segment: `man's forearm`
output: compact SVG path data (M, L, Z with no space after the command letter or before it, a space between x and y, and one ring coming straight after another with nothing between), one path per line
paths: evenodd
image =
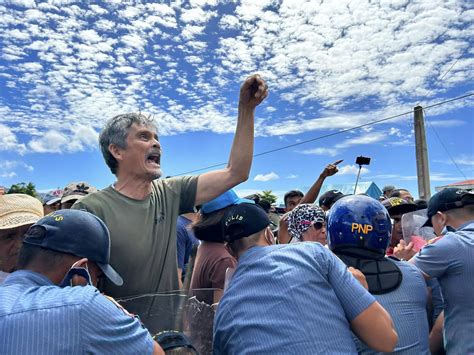
M227 168L229 169L232 176L235 180L236 184L244 181L248 179L249 174L252 162L254 139L254 113L255 109L243 104L239 103L238 118L237 126L231 150Z
M300 204L309 203L314 203L319 194L320 191L326 177L322 174L321 174L315 182L302 198L300 202Z

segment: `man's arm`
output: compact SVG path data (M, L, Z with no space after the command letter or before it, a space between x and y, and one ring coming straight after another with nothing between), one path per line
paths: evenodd
M444 348L443 341L443 333L444 315L444 311L440 313L440 314L436 320L436 321L433 327L429 336L429 343L430 351L432 354L436 354L443 353Z
M159 354L163 354L160 347L152 338L149 332L141 323L139 319L130 314L112 299L102 295L95 289L93 295L87 294L89 299L82 304L80 317L81 321L81 326L79 330L83 340L84 352L89 353L117 353L117 351L124 353ZM90 286L85 286L83 290L89 292Z
M268 87L261 77L257 73L246 79L242 85L240 91L237 128L232 146L228 164L226 168L202 174L198 179L195 205L199 205L208 201L216 197L240 183L248 179L252 161L254 138L254 115L255 109L268 95Z
M356 336L371 348L377 351L384 352L391 352L395 347L398 340L398 336L394 328L391 317L385 309L376 301L351 321L351 327Z
M328 164L318 178L311 187L308 191L303 197L299 203L299 204L310 203L314 203L319 194L321 188L324 182L325 178L326 178L335 174L338 172L337 165L344 160L338 160L332 164Z

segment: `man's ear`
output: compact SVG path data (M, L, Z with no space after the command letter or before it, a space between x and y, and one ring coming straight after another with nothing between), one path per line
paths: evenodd
M271 245L275 244L275 239L270 227L268 226L265 231L265 238L268 244Z
M86 258L81 258L81 259L74 263L73 266L74 267L78 267L87 268L88 259Z
M122 156L122 149L117 146L114 144L109 144L108 149L111 154L117 161L121 160Z

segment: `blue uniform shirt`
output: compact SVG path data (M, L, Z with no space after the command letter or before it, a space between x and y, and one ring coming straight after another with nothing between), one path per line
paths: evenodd
M263 247L252 247L241 256L230 284L219 304L214 325L214 354L274 354L357 353L351 334L349 322L370 306L375 300L347 270L346 265L319 243L304 242Z
M398 341L394 350L393 354L411 354L415 355L422 354L430 354L428 341L429 333L429 329L426 309L427 301L427 285L421 272L414 266L406 262L397 261L393 260L400 269L403 276L402 282L398 288L392 292L373 296L385 308L392 318L396 330L398 335ZM369 348L363 343L356 339L358 349L360 354L376 354L377 352Z
M31 271L21 270L11 274L0 287L0 354L83 354L87 353L102 354L151 354L153 350L153 342L150 335L137 319L127 315L109 300L99 293L95 287L89 286L82 287L78 286L61 288L55 285L45 276Z
M427 275L438 279L446 305L445 310L444 334L445 348L448 353L457 354L474 353L474 220L461 226L456 232L448 232L444 237L432 244L425 246L415 257L415 264Z

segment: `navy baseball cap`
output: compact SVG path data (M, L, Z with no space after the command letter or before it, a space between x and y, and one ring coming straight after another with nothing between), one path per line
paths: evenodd
M345 196L341 191L335 190L330 190L326 192L319 198L319 206L325 206L329 208L337 201L341 198Z
M222 221L223 235L224 241L231 242L246 237L250 236L264 229L270 224L270 220L266 212L258 205L246 203L242 203L231 208L225 215Z
M474 191L458 188L446 188L437 193L431 197L428 204L427 215L430 220L438 211L442 212L474 204Z
M206 214L211 213L224 208L232 205L236 205L242 203L250 203L255 204L254 200L239 198L233 189L231 189L212 200L202 205L201 209L201 213Z
M81 210L66 209L56 211L40 219L29 229L24 238L23 243L36 246L55 251L74 255L95 262L107 277L111 281L119 287L124 283L121 277L109 264L110 258L110 235L108 229L102 220L87 211ZM36 228L43 229L44 233L33 233Z

